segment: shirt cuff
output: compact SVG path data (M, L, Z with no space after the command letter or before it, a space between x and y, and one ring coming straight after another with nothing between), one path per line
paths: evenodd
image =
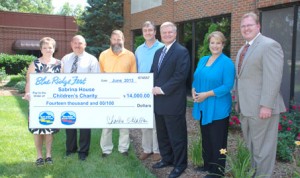
M161 88L160 89L161 92L164 96L165 94Z

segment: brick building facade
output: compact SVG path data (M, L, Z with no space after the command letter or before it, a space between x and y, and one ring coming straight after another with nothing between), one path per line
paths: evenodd
M39 53L38 41L43 37L47 36L51 37L55 39L57 44L56 51L54 57L61 59L67 53L71 52L70 43L71 38L76 34L78 28L73 17L66 16L50 15L38 14L26 13L10 12L0 11L0 53L15 54L31 54L38 55Z
M153 21L158 26L166 21L171 21L178 25L178 41L184 45L183 40L185 38L184 25L188 24L194 26L195 23L203 21L204 19L212 20L217 17L227 17L230 21L230 57L234 60L239 49L245 42L242 37L240 31L240 21L243 14L252 11L258 14L261 19L261 28L263 34L272 38L279 42L283 47L285 58L285 63L283 80L282 85L282 90L287 106L290 99L300 103L300 75L300 0L208 0L149 0L153 7L147 7L143 5L143 1L133 0L124 0L124 17L125 21L123 30L126 39L125 42L128 49L134 50L134 39L135 35L141 35L136 33L141 27L144 21L149 20ZM193 47L190 55L192 59L191 78L198 61L197 56L197 47L195 40L200 35L205 35L206 32L199 32L194 27L192 36L193 42Z

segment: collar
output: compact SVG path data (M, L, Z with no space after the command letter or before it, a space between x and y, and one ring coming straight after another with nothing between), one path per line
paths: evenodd
M256 36L255 38L248 42L245 43L247 44L248 43L250 46L254 43L255 39L262 33L259 32Z
M166 54L168 51L171 47L176 41L175 39L171 44L167 45L165 45L166 50Z
M78 59L82 57L82 55L83 57L86 52L84 50L83 53L82 53L78 55L76 55L73 51L73 57L78 56Z
M147 48L151 49L152 48L157 46L158 44L158 40L156 38L156 40L151 47L148 47L145 41L144 43L144 47Z
M109 49L109 54L115 56L119 56L125 53L126 49L124 48L123 48L121 53L118 54L118 55L113 52L111 46Z

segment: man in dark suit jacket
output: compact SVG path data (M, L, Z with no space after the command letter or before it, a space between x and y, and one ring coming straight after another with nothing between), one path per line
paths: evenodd
M165 45L165 46L157 51L154 56L153 64L151 70L154 74L154 87L152 92L155 95L154 100L154 109L155 115L159 148L162 157L161 161L153 165L153 168L161 168L172 165L175 166L169 176L170 178L179 177L187 167L187 130L185 113L186 115L186 81L189 73L190 63L188 50L176 42L177 28L172 22L166 22L161 25L160 30L162 41Z

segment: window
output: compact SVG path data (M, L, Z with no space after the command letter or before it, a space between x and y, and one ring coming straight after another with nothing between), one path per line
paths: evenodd
M300 15L300 11L298 6L293 6L293 7L264 11L261 14L262 35L263 34L275 40L281 44L284 54L284 66L282 82L281 87L281 92L283 96L286 106L289 106L289 101L293 100L298 103L300 103L300 49L300 24L299 19ZM294 15L296 10L298 12L296 16Z

